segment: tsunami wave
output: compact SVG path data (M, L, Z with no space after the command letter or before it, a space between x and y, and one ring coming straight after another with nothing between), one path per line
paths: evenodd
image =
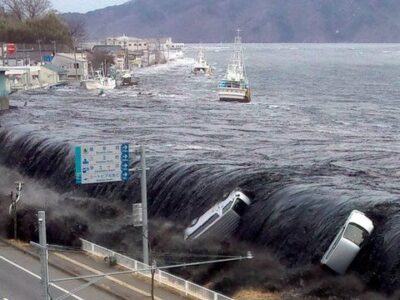
M340 189L330 181L324 181L324 177L330 174L339 174L350 179L358 178L361 182L368 183L363 177L368 176L361 172L351 172L329 164L306 169L301 166L261 168L243 165L218 165L206 163L167 161L152 157L148 163L150 168L148 178L149 217L155 219L166 220L173 225L171 229L178 238L183 237L182 229L189 224L192 219L201 214L237 187L250 194L253 199L251 207L244 216L234 239L257 249L271 252L284 264L293 268L318 264L325 251L350 212L354 209L362 211L373 220L375 227L374 233L351 266L351 272L355 272L369 286L387 292L394 291L400 287L400 203L397 194L372 189L368 184L360 184L352 189ZM136 173L128 184L117 183L92 185L77 187L74 183L74 162L72 145L13 130L1 129L0 134L0 164L17 170L25 175L41 181L61 192L67 192L98 199L91 203L111 200L127 207L131 202L140 202L140 190L139 179ZM82 219L81 223L85 226L90 226Z

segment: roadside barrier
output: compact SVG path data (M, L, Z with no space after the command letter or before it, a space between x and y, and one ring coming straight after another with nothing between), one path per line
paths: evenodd
M177 290L187 296L190 296L197 299L206 300L234 300L231 298L181 278L157 269L155 273L154 280L157 282ZM82 243L82 250L92 255L102 257L100 258L114 257L117 264L131 270L146 269L151 267L141 262L103 247L95 244L83 239L80 239ZM138 271L137 273L147 277L151 277L151 271Z

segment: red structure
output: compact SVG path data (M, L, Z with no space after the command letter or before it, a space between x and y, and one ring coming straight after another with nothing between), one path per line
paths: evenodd
M12 55L16 53L17 48L15 44L13 43L9 43L6 45L7 49L7 53L8 55Z

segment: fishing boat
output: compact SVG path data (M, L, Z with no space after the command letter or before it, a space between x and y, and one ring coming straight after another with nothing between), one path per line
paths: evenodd
M225 76L219 83L218 89L218 93L220 101L239 102L251 102L251 92L248 81L245 68L243 57L243 51L240 34L240 30L237 30L238 34L235 38L234 47L234 51L230 62L227 68Z
M129 86L138 85L138 81L135 79L133 77L131 73L126 73L122 75L121 78L119 86Z
M196 62L194 63L192 72L195 74L197 74L201 73L211 75L212 73L212 68L208 63L205 57L204 52L202 49L200 49Z
M103 76L102 72L100 71L96 71L94 78L81 81L81 86L82 86L88 90L97 90L95 89L104 90L110 90L115 88L116 86L116 82L114 78L108 77Z

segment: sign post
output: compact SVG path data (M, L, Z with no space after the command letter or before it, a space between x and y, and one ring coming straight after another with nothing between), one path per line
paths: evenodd
M40 254L41 272L42 294L42 299L49 300L49 284L48 261L48 251L47 247L46 228L45 212L43 211L39 211L38 213L39 231L39 241L41 253Z
M141 189L142 211L142 224L143 246L143 262L147 265L149 265L149 253L148 236L147 203L147 177L146 170L145 151L145 147L141 146L141 182Z
M141 205L135 204L133 206L132 216L134 226L142 226L143 252L143 262L149 266L149 252L148 229L147 198L147 174L145 155L145 147L141 145L137 152L130 152L130 145L127 143L116 145L83 145L75 147L75 179L77 184L103 183L108 182L116 182L120 181L127 182L130 176L130 171L141 171ZM140 155L140 169L130 169L130 155L135 153ZM141 219L138 215L139 211L141 215Z
M127 182L129 178L129 144L125 143L126 144L114 145L87 145L77 146L75 149L75 178L77 184L84 184L97 183L122 181Z

